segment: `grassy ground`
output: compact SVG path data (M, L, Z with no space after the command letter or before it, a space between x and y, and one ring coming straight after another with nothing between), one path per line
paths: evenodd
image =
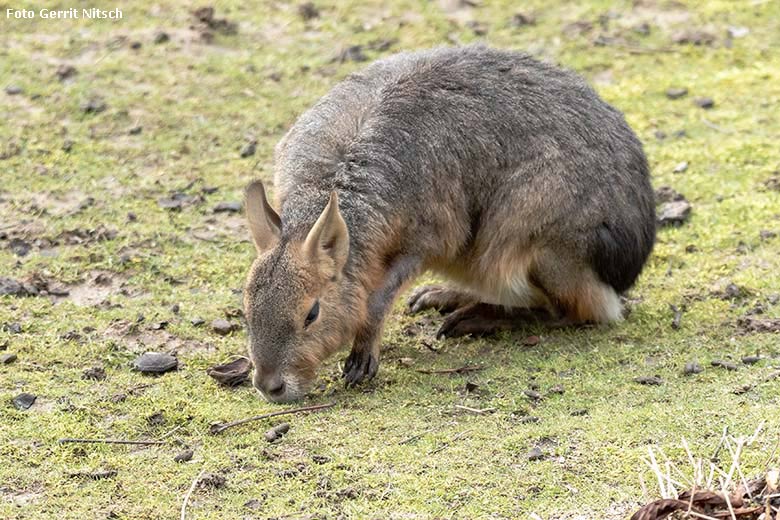
M767 450L777 438L780 381L767 382L737 396L734 388L763 378L780 360L779 334L745 331L737 320L755 311L755 319L780 319L780 239L767 232L780 232L780 119L780 3L768 1L523 2L521 13L535 17L534 24L514 24L515 2L478 2L475 7L455 2L315 2L320 16L304 22L296 4L219 1L214 15L238 25L234 35L218 24L211 30L191 15L197 4L141 0L123 9L123 20L17 20L0 17L0 88L0 132L0 275L69 289L69 296L0 297L0 348L19 357L0 368L0 518L178 518L183 496L201 470L225 477L224 485L200 486L192 492L187 518L626 518L645 498L638 479L653 480L643 461L649 446L664 448L676 462L686 460L678 441L685 436L700 455L710 454L726 425L735 434L750 434L763 419L769 432L762 442ZM277 444L267 444L262 433L278 420L268 420L210 436L208 424L280 409L261 401L249 386L222 389L204 373L208 366L245 352L244 331L221 337L209 329L212 319L227 317L238 324L239 290L253 252L240 214L212 212L216 203L239 200L243 185L256 176L269 180L271 148L298 114L343 76L360 67L353 44L370 60L399 50L478 40L528 51L583 73L606 99L624 111L646 146L657 187L668 184L692 202L692 217L683 227L661 229L656 250L632 295L632 312L625 324L602 330L556 331L533 329L491 339L434 341L437 315L405 316L400 303L389 322L379 377L366 387L346 391L337 380L342 354L322 368L321 383L307 403L337 402L331 411L288 417L292 430ZM129 370L131 360L148 349L177 353L181 369L154 379ZM154 439L169 434L170 446L58 445L59 437ZM425 375L417 369L451 368L474 364L485 370L461 375ZM674 42L684 30L710 33L715 40L701 45ZM38 395L27 411L15 410L10 400L22 391ZM745 472L761 472L764 455L745 459ZM683 366L695 359L706 369L700 375L684 376ZM162 207L157 200L173 195L183 206L178 212ZM83 379L85 368L104 367L105 380ZM739 358L757 352L766 357L756 366L743 366ZM191 461L177 464L173 457L186 446L195 450ZM664 93L670 87L687 87L688 95L672 101ZM661 386L641 386L634 377L660 375ZM738 371L710 367L715 358L735 361ZM678 330L673 328L670 303L684 309ZM255 140L256 153L242 159L240 149ZM693 102L711 96L715 106L705 111ZM56 70L72 65L76 73L61 81ZM496 410L475 416L454 406ZM523 392L534 387L544 398L534 401ZM535 347L523 344L531 333L542 338ZM534 446L542 449L542 460L527 459ZM115 470L100 480L82 474Z

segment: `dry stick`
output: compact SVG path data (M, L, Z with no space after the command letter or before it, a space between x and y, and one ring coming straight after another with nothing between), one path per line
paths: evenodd
M474 365L470 366L466 366L457 368L443 369L434 370L426 369L419 369L415 372L426 374L451 374L455 373L458 374L470 372L483 370L484 367Z
M230 428L250 422L256 421L277 416L300 413L304 412L321 410L335 406L335 402L330 403L286 410L268 413L239 420L227 423L212 425L209 433L218 434Z
M97 439L75 438L63 438L58 440L58 443L62 444L67 443L89 443L112 444L135 445L164 445L169 443L165 441L157 440L138 441L118 439Z
M447 448L453 442L461 438L470 433L471 430L466 430L451 438L450 440L443 443L438 447L428 453L430 455L440 452Z
M478 409L456 404L454 407L461 410L471 413L479 415L483 415L489 413L495 412L497 408Z
M180 520L186 520L186 508L189 501L190 497L204 473L205 471L205 467L201 469L201 470L194 480L193 480L191 485L184 497L181 509Z
M183 425L179 425L174 428L165 434L158 438L162 441L162 440L167 438L174 434L174 433L183 427Z
M720 484L722 493L727 505L728 509L733 520L737 520L726 488L722 479L719 479Z
M431 428L427 430L426 430L421 433L407 438L399 442L398 444L401 445L407 444L419 439L426 434L431 432L435 430L435 428Z

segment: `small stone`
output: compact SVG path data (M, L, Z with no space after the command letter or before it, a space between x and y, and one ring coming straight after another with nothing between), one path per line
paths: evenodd
M226 484L226 478L220 474L210 473L205 473L197 483L202 487L207 487L215 489L223 488Z
M750 30L746 27L733 26L729 26L727 30L729 37L736 39L745 37L749 34Z
M315 454L311 456L311 458L313 462L320 465L325 464L331 461L330 457L323 455Z
M10 85L4 88L7 95L18 95L22 93L23 93L23 89L20 87L16 85Z
M166 420L163 411L159 411L145 418L147 422L150 426L159 426L164 424Z
M202 318L198 317L195 317L190 320L191 325L195 327L197 327L202 326L205 322L206 321Z
M101 381L106 379L106 373L103 367L99 366L95 366L87 369L82 373L82 379L86 380L90 380Z
M533 400L541 400L542 396L539 392L535 390L528 389L523 391L524 395L529 398Z
M703 109L710 109L714 107L715 103L713 99L709 97L699 97L694 100L694 103L699 107Z
M254 511L258 511L262 509L263 503L261 500L255 499L251 499L246 501L242 506L246 508Z
M290 424L286 423L281 423L265 432L264 436L267 442L273 442L279 439L285 435L290 429Z
M319 17L320 13L318 9L313 2L306 2L298 5L298 13L302 19L306 21Z
M701 373L704 369L699 363L695 361L687 362L684 369L684 375L693 375Z
M673 226L680 225L689 219L692 207L687 200L678 200L664 203L661 207L658 213L657 220L658 224L662 226Z
M128 222L136 222L137 220L137 215L133 212L128 212L126 216L127 223Z
M651 28L650 24L646 22L643 22L633 27L632 30L636 33L643 36L648 36L651 32Z
M654 386L662 385L663 381L660 377L656 376L642 376L634 378L634 382L638 383L638 384Z
M536 22L535 17L529 14L521 13L515 13L512 17L510 23L511 27L517 28L530 25L535 25Z
M153 43L157 44L161 44L169 41L170 39L169 35L165 32L163 31L159 31L157 32L156 32L153 38Z
M768 241L773 239L777 237L777 233L773 231L767 230L760 230L759 233L759 237L761 241Z
M562 395L565 393L565 389L563 385L559 384L557 384L550 389L549 393L553 394Z
M174 461L178 463L190 461L193 458L194 452L192 449L186 449L174 456Z
M222 336L226 336L235 330L236 326L232 323L224 319L216 319L211 322L211 327L214 332Z
M687 161L684 161L679 163L674 167L673 172L674 173L682 173L686 171L687 171L689 164Z
M56 75L60 81L64 81L67 79L72 77L77 74L76 68L70 65L64 64L60 64L56 70Z
M465 389L467 393L472 393L478 390L480 386L476 383L469 381L468 380L465 384Z
M688 88L668 88L665 93L667 98L672 99L678 99L683 97L688 94Z
M179 198L168 197L165 197L158 199L158 206L165 209L172 211L178 211L182 209L183 203L183 199Z
M38 397L36 395L24 392L18 395L11 400L15 408L19 410L26 410L30 408Z
M128 134L131 135L138 135L142 133L143 127L139 125L137 125L132 127L128 130Z
M107 107L107 105L103 99L99 97L92 97L81 105L82 110L86 113L99 113L105 111Z
M236 213L241 212L242 208L242 203L238 201L219 202L212 210L216 213L220 213L225 212Z
M12 334L20 334L22 331L22 325L18 322L12 322L8 323L4 323L1 329Z
M544 454L541 448L537 447L535 447L529 451L526 455L526 458L530 461L536 461L541 460L544 458Z
M759 362L763 359L761 356L757 355L750 355L742 357L742 363L748 365L753 365Z
M133 41L130 45L131 49L137 50L141 48L142 47L142 43L139 41Z
M336 60L342 63L349 61L356 62L363 62L368 60L368 59L363 52L363 49L361 45L352 45L342 50Z
M133 367L137 370L143 373L156 373L161 374L176 369L178 365L178 359L168 354L153 352L147 352L136 359L133 363Z
M177 302L170 307L170 310L173 314L178 315L180 311L180 306Z
M17 354L13 353L7 353L0 356L0 364L6 365L14 362L18 359Z
M575 409L577 410L573 410L570 414L572 416L585 416L589 413L587 409Z
M526 346L533 346L537 345L540 341L540 340L539 336L534 335L526 337L523 341L523 345Z
M721 360L714 360L710 362L713 367L717 367L724 368L728 370L733 371L737 370L738 368L736 364L729 361Z
M254 155L256 150L256 145L257 145L256 141L252 140L243 146L240 151L240 158L246 158Z

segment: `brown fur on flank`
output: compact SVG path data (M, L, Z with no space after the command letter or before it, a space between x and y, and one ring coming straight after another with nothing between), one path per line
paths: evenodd
M343 369L348 385L372 378L377 373L384 320L396 298L421 272L432 271L450 280L450 286L419 288L408 302L413 311L435 308L453 312L443 322L440 335L480 334L521 324L527 309L540 309L559 323L608 323L622 319L619 296L634 284L652 248L655 235L654 202L647 163L641 145L621 115L574 74L517 53L476 46L401 54L379 61L345 79L301 117L278 144L274 169L275 203L272 207L259 180L249 185L246 195L247 216L258 254L246 280L245 300L250 356L256 366L254 384L270 401L287 401L304 396L321 361L345 345L353 345Z

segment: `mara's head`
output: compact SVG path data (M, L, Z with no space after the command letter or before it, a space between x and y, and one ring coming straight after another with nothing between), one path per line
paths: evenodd
M315 223L297 236L283 233L282 220L268 202L262 184L257 180L246 188L246 210L250 231L257 250L257 256L248 274L244 291L244 306L248 328L249 354L255 368L253 384L270 402L286 402L301 398L311 386L320 362L349 340L355 318L343 272L349 254L349 236L347 227L339 211L337 195L333 193Z

